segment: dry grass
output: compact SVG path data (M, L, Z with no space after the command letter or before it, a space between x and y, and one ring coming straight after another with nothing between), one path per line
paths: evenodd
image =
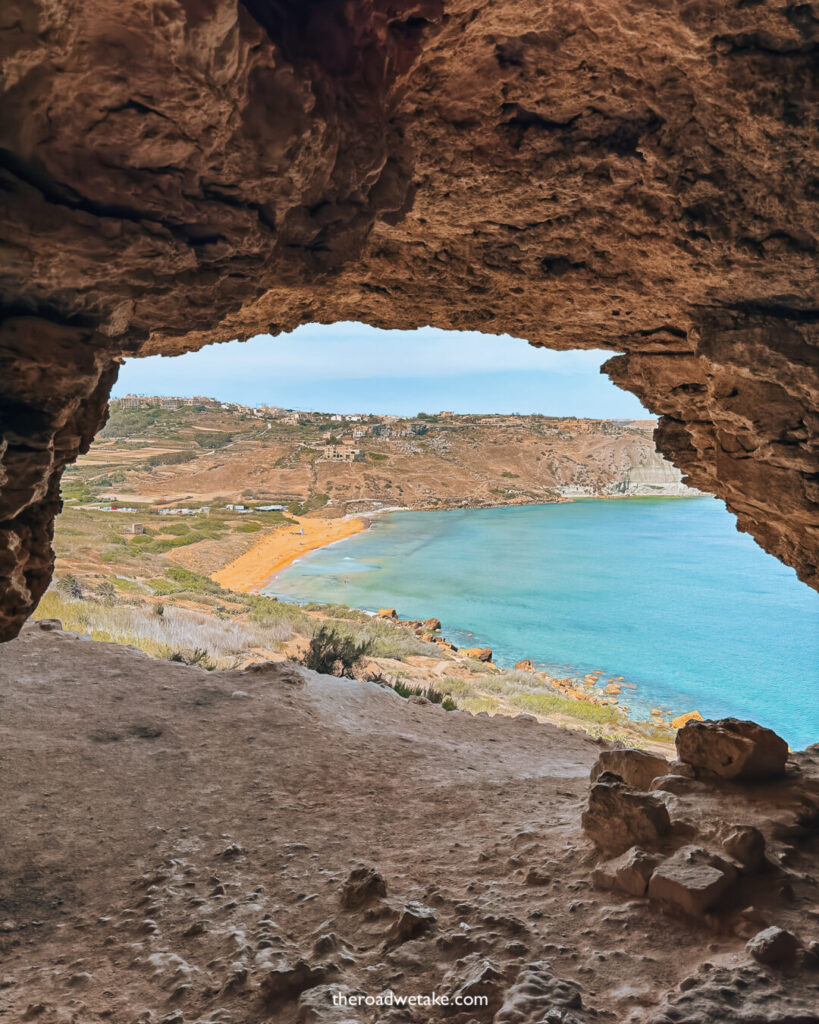
M294 636L292 625L284 620L260 623L227 619L174 606L166 606L161 615L156 613L157 606L143 603L127 604L112 604L91 600L74 600L50 591L42 599L34 618L59 618L66 630L90 635L95 640L133 646L154 657L170 657L174 654L184 655L197 650L206 652L208 666L216 668L231 668L246 658L252 648L273 649Z

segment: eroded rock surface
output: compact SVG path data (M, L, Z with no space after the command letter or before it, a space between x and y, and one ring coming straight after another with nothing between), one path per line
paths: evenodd
M817 586L817 365L815 103L811 74L818 24L812 5L761 2L637 5L603 0L558 2L427 0L388 4L375 0L307 4L299 0L96 1L11 0L0 19L2 236L0 356L0 547L0 637L13 635L46 586L51 568L49 540L63 466L86 447L105 417L106 397L122 355L183 352L216 341L286 330L308 321L361 320L383 327L436 326L520 335L540 346L611 348L607 372L661 416L657 444L697 488L718 492L760 543Z
M725 822L748 817L764 834L768 866L737 870L732 909L715 905L699 917L633 892L593 887L591 851L579 825L599 744L581 733L506 717L481 718L402 700L376 684L314 674L285 664L260 671L207 671L67 634L52 622L46 631L33 624L0 650L4 797L0 937L0 1018L46 1024L107 1019L133 1024L343 1024L592 1024L812 1022L819 1002L819 973L815 954L817 838L808 811L811 781L819 774L819 749L795 756L786 778L760 787L723 781L710 788L693 779L690 797L678 796L659 849L624 857L615 876L629 881L682 846L698 846L727 860ZM773 927L799 942L792 959L760 964L746 942ZM361 1005L348 1000L390 994L486 998L468 1007Z

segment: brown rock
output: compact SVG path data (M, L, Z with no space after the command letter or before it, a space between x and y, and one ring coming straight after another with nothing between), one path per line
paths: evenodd
M312 965L303 958L294 963L284 963L264 976L261 981L260 990L262 997L269 1008L274 1009L283 1003L296 998L303 992L325 982L329 976L338 970L332 965Z
M703 717L698 710L693 710L676 717L671 720L671 726L676 729L680 729L689 721L703 721Z
M394 948L429 931L436 921L436 914L432 909L412 900L406 904L401 911L398 918L388 931L385 942L385 948Z
M556 977L547 961L538 961L526 965L521 970L512 986L505 993L502 1005L493 1019L493 1024L540 1024L552 1020L569 1024L586 1024L598 1016L595 1011L585 1012L579 985L574 981Z
M794 962L801 945L798 939L791 933L775 926L771 926L759 932L748 941L746 948L751 955L759 962L768 965L785 966Z
M516 662L513 668L518 671L530 673L535 673L535 668L531 659L523 659Z
M441 629L441 623L439 619L432 617L434 618L429 618L423 621L422 625L425 631L430 632L434 632Z
M691 765L697 770L706 770L723 778L737 780L763 780L777 778L783 774L788 753L787 744L776 733L753 722L729 718L715 721L689 721L676 735L677 756L680 760Z
M491 648L485 648L473 647L466 649L462 649L460 653L470 658L486 663L492 661L493 653Z
M505 984L505 975L496 964L477 953L472 953L458 961L444 976L443 985L457 1005L475 1005L473 1001L477 996L487 999L486 1007L490 1013L498 1009L502 1001Z
M664 802L657 795L633 791L616 776L605 772L591 787L587 810L583 813L581 821L583 829L592 841L602 850L610 854L620 854L634 845L654 844L670 830L670 819Z
M382 608L378 610L377 615L380 618L390 619L396 621L398 620L397 612L395 608Z
M606 750L601 753L591 770L590 779L594 783L602 773L608 771L620 777L629 786L647 792L653 779L668 773L670 763L661 756L648 753L638 748Z
M736 825L728 827L723 833L722 842L726 854L749 871L756 871L765 865L765 839L759 829L753 826Z
M692 916L700 916L716 903L730 888L738 875L732 867L706 851L694 846L685 846L657 867L649 880L648 894L651 898L674 904Z
M760 543L817 585L815 423L815 280L813 132L807 81L812 58L805 4L715 4L701 17L679 4L658 19L651 5L628 4L613 20L605 4L556 18L549 4L517 4L510 20L491 3L321 4L223 0L16 4L4 45L2 230L11 255L4 264L0 378L3 382L0 514L0 636L11 637L44 591L53 570L50 543L62 472L100 429L120 357L195 350L212 341L289 330L304 322L358 320L405 329L424 323L524 336L537 345L610 349L607 373L661 417L655 439L695 486L719 493Z
M602 863L593 870L591 877L593 882L598 888L618 890L637 897L645 895L649 879L660 860L658 856L649 854L637 847L633 847L616 858Z
M375 900L386 896L386 884L382 876L373 867L361 866L352 870L342 888L340 899L341 905L346 909L357 909L367 905Z

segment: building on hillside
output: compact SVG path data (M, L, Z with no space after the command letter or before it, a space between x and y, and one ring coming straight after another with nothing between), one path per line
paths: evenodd
M164 410L175 410L179 408L179 400L174 397L160 397L158 400L159 407Z
M133 523L125 528L125 533L133 535L141 535L145 533L145 528L143 524L139 523Z
M121 397L118 403L120 409L131 409L140 407L143 401L140 397L132 394Z
M451 418L455 415L453 411L443 411L443 410L438 414L443 418Z
M257 505L255 511L259 511L263 512L270 511L284 511L285 506L281 504L265 504L265 505Z
M343 444L341 445L324 445L322 452L321 461L342 462L351 462L362 461L364 457L364 453L360 450L350 445Z

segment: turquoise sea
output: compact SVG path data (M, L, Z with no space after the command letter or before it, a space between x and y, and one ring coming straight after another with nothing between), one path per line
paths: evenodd
M749 536L736 531L734 518L716 498L585 500L573 503L478 510L403 512L376 517L369 531L306 556L274 579L266 592L299 601L337 602L369 611L392 605L403 618L440 617L445 635L458 645L491 645L497 663L506 667L527 656L560 675L583 674L596 668L637 685L620 694L633 717L647 717L650 707L661 706L679 713L696 708L706 717L745 716L775 729L796 749L819 740L819 596L797 580L795 573L761 550Z

